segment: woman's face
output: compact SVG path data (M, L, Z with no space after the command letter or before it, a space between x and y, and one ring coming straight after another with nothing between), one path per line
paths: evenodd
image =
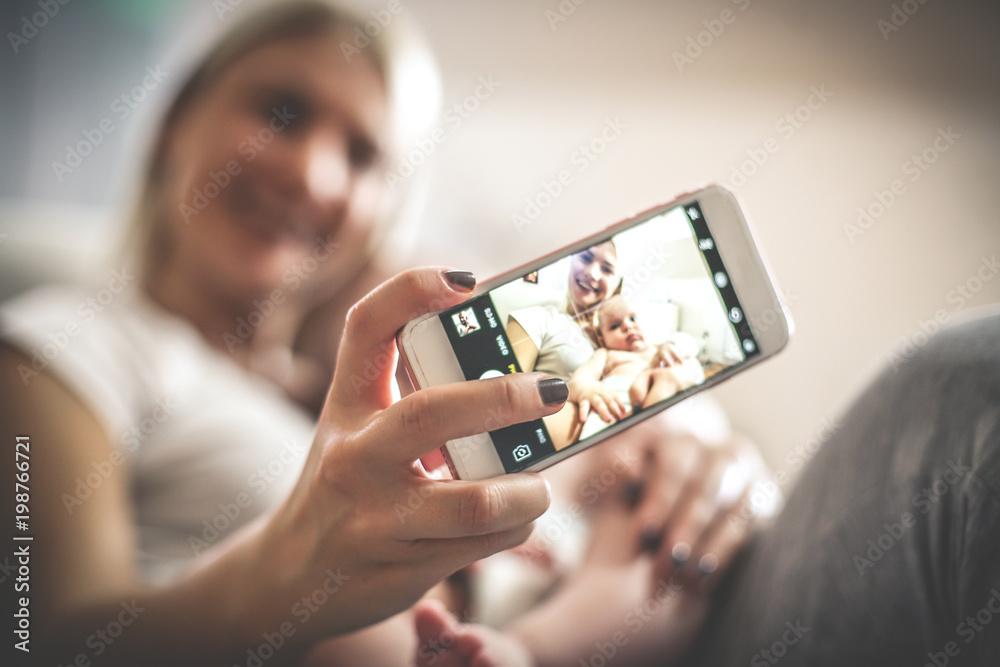
M570 265L568 292L572 303L579 309L586 309L606 299L617 285L617 255L614 245L608 242L589 248L573 256Z
M384 184L382 169L388 114L384 83L376 67L362 55L346 61L334 36L317 35L269 42L241 57L202 91L181 114L168 136L166 160L169 236L168 270L193 271L199 285L230 299L245 300L277 290L328 294L350 278L366 258L366 249L380 205Z

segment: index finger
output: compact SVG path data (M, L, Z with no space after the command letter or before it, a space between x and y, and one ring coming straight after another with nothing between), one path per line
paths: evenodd
M475 380L424 389L414 393L387 408L376 416L369 427L373 442L391 444L373 448L372 455L382 457L389 462L410 462L450 440L499 429L512 424L537 419L558 412L568 396L568 387L563 380L538 373L517 373L487 380Z
M332 386L327 402L334 400L341 406L358 406L364 409L383 408L391 402L391 379L395 365L394 339L398 330L409 321L425 313L444 309L467 299L475 284L475 278L468 272L444 270L439 268L413 269L399 274L382 284L353 306L348 314Z

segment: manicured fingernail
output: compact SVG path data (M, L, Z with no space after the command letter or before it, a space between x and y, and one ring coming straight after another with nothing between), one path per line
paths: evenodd
M700 577L705 578L712 574L718 569L719 563L718 557L714 554L710 553L706 553L699 561L698 566Z
M622 500L630 510L634 508L639 504L643 491L643 485L641 481L637 480L631 480L622 487Z
M476 278L472 272L460 270L448 270L443 272L443 276L456 291L463 292L472 292L476 286Z
M661 529L654 526L646 526L642 531L640 537L641 548L643 552L656 553L659 549L663 537L663 533Z
M539 381L537 385L539 394L544 404L549 405L553 405L563 403L567 400L569 392L568 384L560 378L546 378Z
M691 548L689 544L685 542L677 542L673 547L671 551L671 555L674 567L677 570L681 570L691 555Z

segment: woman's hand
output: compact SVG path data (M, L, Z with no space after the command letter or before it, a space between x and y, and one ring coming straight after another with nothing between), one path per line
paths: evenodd
M395 363L394 335L407 321L422 313L463 302L471 290L472 275L464 274L464 287L455 285L442 270L424 269L405 272L377 288L350 310L334 379L319 421L318 431L303 473L293 493L263 529L263 538L246 579L257 583L243 604L247 644L259 643L261 633L274 632L282 622L291 621L299 639L312 640L372 624L412 605L426 590L452 572L476 560L523 542L531 532L531 522L547 508L549 497L546 483L536 474L514 474L479 482L431 479L417 458L456 438L548 415L560 409L568 391L565 383L536 374L520 374L421 390L391 405L391 384Z

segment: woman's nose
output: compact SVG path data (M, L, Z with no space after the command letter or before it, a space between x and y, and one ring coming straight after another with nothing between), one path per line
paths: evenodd
M311 203L322 206L342 203L348 196L351 176L349 167L346 141L338 137L327 135L318 135L301 144L297 170L297 175L302 193Z

